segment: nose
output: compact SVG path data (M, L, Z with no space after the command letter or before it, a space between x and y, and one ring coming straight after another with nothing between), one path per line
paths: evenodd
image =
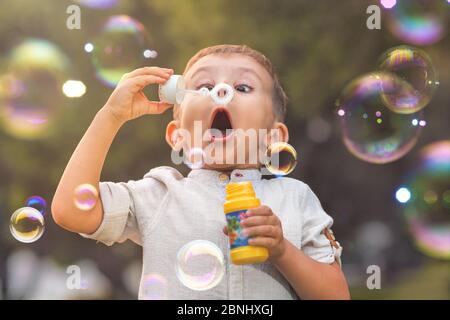
M218 97L222 98L226 96L228 94L229 90L228 88L220 88L218 91L217 96L218 94Z
M217 84L212 90L211 93L211 97L217 105L218 104L225 105L229 103L233 98L234 94L234 92L233 88L229 85L225 83L219 83L221 84Z

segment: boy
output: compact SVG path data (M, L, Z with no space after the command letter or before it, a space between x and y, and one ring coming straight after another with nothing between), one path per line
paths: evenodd
M108 150L120 127L126 122L146 114L158 114L173 106L163 102L148 101L141 89L150 84L165 84L174 70L155 67L140 68L124 75L105 105L97 114L72 156L63 174L52 203L52 215L57 224L69 230L110 245L130 239L143 247L143 277L148 274L159 274L167 280L170 299L349 299L349 293L345 278L340 268L340 245L334 240L330 228L334 220L323 211L318 199L306 184L291 178L261 179L260 164L247 161L251 156L247 150L244 163L233 162L238 146L234 132L238 129L266 129L277 133L261 137L263 148L275 142L288 142L288 129L283 122L287 99L269 60L262 54L246 46L238 45L220 45L202 49L188 62L183 77L187 88L197 90L204 88L211 90L218 83L230 84L235 91L233 99L227 106L218 105L210 99L194 94L187 94L181 103L174 106L174 120L167 125L166 140L173 150L186 150L186 144L202 149L212 146L216 149L202 168L191 170L187 177L183 177L176 169L164 166L150 170L142 180L123 183L99 182L102 167ZM226 183L250 180L262 205L249 211L243 225L252 245L267 247L270 260L260 264L238 266L230 263L226 222L223 210ZM219 284L207 291L194 291L184 286L176 278L174 268L178 251L184 244L197 239L210 240L224 252L226 267L225 276ZM100 201L89 213L82 213L72 204L73 190L82 183L88 183L100 189ZM199 142L188 141L184 132L194 135L195 123L202 123L202 132L209 138ZM226 137L216 138L211 134L212 129L232 131ZM142 280L139 297L143 298Z

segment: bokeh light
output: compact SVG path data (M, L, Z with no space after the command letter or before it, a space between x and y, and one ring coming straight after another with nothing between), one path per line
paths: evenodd
M49 135L58 113L61 109L63 98L61 87L66 77L67 70L69 65L67 57L61 52L57 46L45 40L37 39L28 39L12 49L4 66L5 72L0 77L0 119L3 129L10 134L18 138L29 139L36 139Z
M168 297L168 287L167 280L162 276L158 274L148 274L143 278L141 286L142 286L142 300L166 300Z
M410 191L406 188L405 187L401 187L396 191L395 196L398 202L401 203L406 203L410 200L411 196L411 195Z
M86 92L86 87L82 81L74 80L67 80L63 85L62 89L65 96L71 98L75 98L83 96Z
M45 199L39 196L35 195L26 199L25 204L26 207L31 207L36 209L43 215L45 215L47 207L47 204Z
M411 86L404 84L400 86L401 90L393 90L389 87L383 92L382 97L385 105L395 112L407 114L417 112L426 106L430 101L439 83L437 74L434 68L430 57L422 50L408 46L399 46L387 50L380 58L380 71L392 73Z
M206 240L195 240L188 243L181 248L177 255L176 274L181 283L192 290L199 291L209 290L217 285L222 280L225 270L223 252L213 243Z
M371 73L358 77L345 87L340 97L336 102L338 117L340 121L344 143L350 153L362 160L372 163L381 164L395 161L409 152L416 143L422 127L413 125L413 119L421 120L422 115L418 113L410 114L399 114L393 112L383 104L381 93L403 91L404 81L392 75L383 73Z
M92 52L94 48L94 45L91 43L86 43L84 46L84 50L88 53Z
M86 211L92 210L95 206L98 200L99 195L98 191L95 187L90 184L81 184L75 189L74 194L74 203L77 208L81 210Z
M425 254L435 258L450 260L450 140L446 140L432 143L421 150L417 163L409 176L407 177L405 185L411 193L411 199L405 204L404 211L405 217L411 233L418 248Z
M444 37L446 30L446 21L448 14L448 8L444 1L440 0L398 0L395 6L390 9L388 13L388 28L397 38L410 44L417 45L430 45L436 43Z
M306 129L307 134L309 138L313 141L317 143L322 143L326 141L330 138L332 131L332 129L330 123L324 119L320 117L316 117L308 121Z
M37 241L43 234L45 227L44 217L37 209L29 207L22 207L14 212L11 217L10 222L10 231L14 238L19 241L25 243L31 243Z
M283 142L278 142L269 146L266 153L266 158L265 165L268 171L273 174L279 176L283 176L288 174L292 172L295 168L297 164L297 153L293 146L287 143Z
M151 45L149 35L145 29L144 25L135 19L125 15L111 16L103 26L99 34L92 43L85 44L84 48L91 56L91 60L96 71L97 77L107 86L114 87L119 81L123 74L148 64L148 59L157 58L157 51L149 45Z

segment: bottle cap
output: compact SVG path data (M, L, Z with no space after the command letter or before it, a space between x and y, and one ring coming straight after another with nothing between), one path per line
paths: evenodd
M164 85L160 85L159 88L158 94L160 101L172 104L181 103L179 95L177 100L177 92L178 90L181 86L182 80L182 76L180 75L172 75L167 81Z

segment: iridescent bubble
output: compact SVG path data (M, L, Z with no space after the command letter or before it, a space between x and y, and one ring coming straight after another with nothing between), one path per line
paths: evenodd
M74 202L76 207L81 210L86 211L92 210L95 206L98 200L99 195L98 191L95 187L90 184L81 184L75 189L74 194Z
M197 148L196 147L189 149L189 150L184 160L185 164L191 169L198 169L202 168L204 164L205 154L204 150L201 148Z
M399 46L390 49L383 54L380 59L380 67L381 71L391 73L401 79L404 83L400 86L397 86L397 90L392 90L390 82L382 95L385 105L395 112L406 114L417 112L426 106L430 101L439 83L437 74L428 55L422 50L408 46ZM395 81L400 84L400 79Z
M144 27L140 22L126 15L111 16L103 26L101 32L92 43L92 46L85 44L85 49L90 53L92 62L96 70L97 77L106 85L113 87L118 83L123 74L148 64L148 59L152 59L157 57L157 53L154 48L149 48L150 44L149 36Z
M61 88L65 78L68 66L68 59L55 45L45 40L37 39L29 39L16 47L11 51L5 65L5 72L0 77L0 121L4 130L15 137L27 139L35 139L49 135L58 113L61 109L63 98Z
M162 276L158 274L147 274L142 281L142 287L141 291L143 300L166 300L168 296L168 289L167 280Z
M200 291L208 290L214 287L222 280L225 270L223 253L214 243L204 240L195 240L188 243L181 248L178 253L177 258L176 273L179 280L187 287L193 290Z
M416 167L406 179L405 187L411 192L411 198L404 205L404 213L410 231L419 250L428 256L441 259L450 260L450 140L446 140L432 143L421 150Z
M388 28L397 38L408 43L416 45L430 45L442 39L445 36L448 11L448 8L444 1L440 0L397 0L397 4L388 11Z
M420 113L410 114L401 114L393 112L385 106L381 97L382 92L396 92L403 90L404 81L392 75L383 73L370 73L357 78L345 87L340 97L336 102L338 117L341 125L344 144L352 154L362 160L372 163L381 164L395 161L409 152L416 143L422 127L413 124L415 119L418 123L422 116Z
M27 199L25 203L26 208L27 207L31 207L36 209L43 215L45 215L47 207L47 204L44 198L35 195L28 198Z
M31 243L37 241L42 235L44 231L45 227L44 217L42 215L37 209L29 207L24 207L15 211L12 215L10 221L10 231L14 238L19 241L25 243Z
M384 8L389 9L390 9L396 5L396 0L381 0L380 2Z
M287 175L292 172L295 168L297 164L297 153L293 146L287 143L283 142L278 142L269 146L267 150L266 155L265 165L268 171L274 175L281 176Z
M76 2L83 6L93 9L109 9L117 5L117 4L119 0L76 0Z

